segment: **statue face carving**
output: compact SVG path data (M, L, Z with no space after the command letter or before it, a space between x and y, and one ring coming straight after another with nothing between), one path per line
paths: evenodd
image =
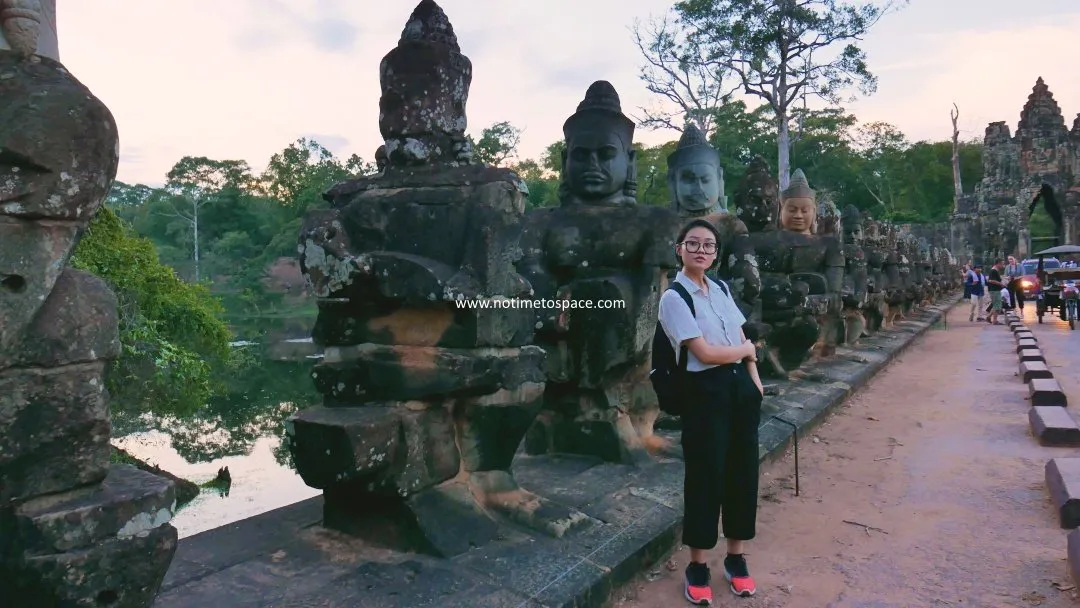
M716 168L708 163L686 164L676 168L672 180L671 188L675 195L677 204L682 209L693 211L700 211L712 208L717 205L721 192L721 182Z
M781 212L781 225L785 230L805 234L812 234L811 230L815 220L817 211L814 199L806 198L790 198L783 201Z
M633 154L615 133L608 132L586 131L574 135L569 142L563 158L564 165L563 172L567 185L571 192L585 199L602 199L622 191L626 181Z

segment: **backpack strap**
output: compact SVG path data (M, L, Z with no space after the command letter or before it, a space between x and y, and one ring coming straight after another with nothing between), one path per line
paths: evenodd
M682 298L688 307L692 315L696 318L696 313L694 304L691 295L681 283L674 281L668 289L676 291ZM686 372L688 360L688 346L684 343L680 345L678 369L681 372Z
M717 282L721 288L724 293L729 297L731 297L730 291L729 291L728 287L724 281L718 278L714 278L715 282Z

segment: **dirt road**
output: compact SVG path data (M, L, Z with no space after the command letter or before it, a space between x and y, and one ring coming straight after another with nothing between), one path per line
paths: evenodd
M946 330L933 329L800 444L801 496L794 497L791 454L765 469L760 502L758 537L749 546L747 557L759 591L749 600L732 596L722 578L723 540L712 555L716 606L815 608L1056 607L1077 605L1065 561L1065 532L1059 528L1043 484L1043 467L1050 457L1075 454L1075 450L1038 447L1028 429L1024 386L1018 381L1011 334L1005 328L967 322L965 308L952 309ZM669 561L616 593L616 607L665 608L688 605L682 597L682 576L689 552L681 547Z

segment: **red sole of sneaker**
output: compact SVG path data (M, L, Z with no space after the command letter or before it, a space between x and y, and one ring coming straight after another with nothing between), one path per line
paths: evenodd
M688 602L695 605L704 606L711 606L712 602L708 599L696 600L690 596L689 589L684 587L684 595Z
M752 590L737 591L733 584L729 588L731 592L735 595L739 597L751 597L756 593L756 589ZM730 574L725 571L725 577L727 581L732 582L732 578Z

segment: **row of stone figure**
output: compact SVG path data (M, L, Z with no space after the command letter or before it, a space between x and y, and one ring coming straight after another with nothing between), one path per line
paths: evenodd
M662 443L651 432L659 411L647 377L659 298L676 267L675 238L688 217L709 217L725 234L719 274L729 280L775 373L783 374L805 361L815 346L822 357L843 339L851 341L957 284L948 252L921 246L896 227L819 203L800 171L781 195L765 161L756 158L736 192L736 214L727 213L719 157L696 129L688 129L669 161L673 208L637 205L633 121L622 113L618 94L607 81L596 81L563 126L565 142L557 206L526 211L527 188L513 171L473 163L463 128L472 65L460 51L448 19L433 1L425 0L414 11L400 41L380 64L380 130L385 140L380 174L338 184L325 194L331 208L308 214L298 240L302 268L320 301L313 337L326 354L312 372L325 403L294 415L289 424L289 443L298 471L308 485L325 489L327 525L346 529L377 496L398 495L432 537L446 522L424 515L445 499L477 508L477 531L491 508L555 534L585 517L519 489L509 469L522 441L530 454L577 452L624 463L645 462ZM536 298L568 303L621 301L622 308L499 306Z

